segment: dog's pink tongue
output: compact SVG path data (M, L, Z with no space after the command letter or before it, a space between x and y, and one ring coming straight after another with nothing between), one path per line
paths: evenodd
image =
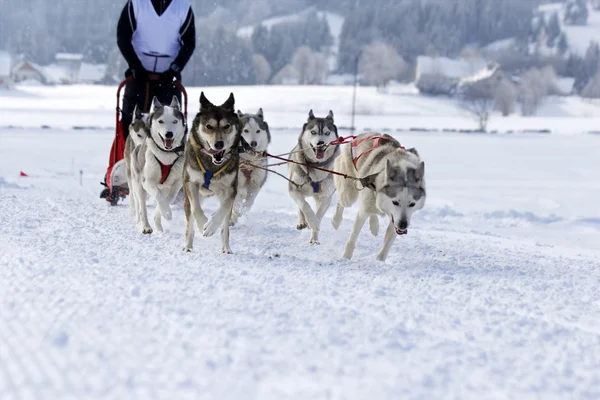
M173 144L173 140L171 139L166 139L165 142L165 147L168 149L172 148Z
M319 149L316 151L316 155L317 159L323 159L325 155L325 154L324 150Z

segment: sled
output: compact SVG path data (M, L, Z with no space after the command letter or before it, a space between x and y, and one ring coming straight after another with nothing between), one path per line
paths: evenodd
M107 201L113 206L117 205L119 200L124 199L129 193L124 156L125 140L121 119L122 110L120 106L121 102L121 92L124 87L134 79L131 75L120 83L117 89L116 119L115 134L109 158L109 164L105 176L105 185L108 191ZM184 104L184 116L187 120L187 113L188 97L185 88L180 81L174 81L174 85L181 91ZM148 110L143 111L148 113Z

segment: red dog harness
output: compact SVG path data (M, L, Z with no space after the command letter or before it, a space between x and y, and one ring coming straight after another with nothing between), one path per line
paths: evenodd
M351 150L353 158L353 163L356 169L357 167L357 163L359 159L363 156L379 147L380 143L382 139L390 139L385 136L381 134L370 136L360 139L354 139L351 143ZM364 151L357 156L355 154L355 149L360 145L365 142L369 141L373 139L373 143L372 147Z
M163 184L167 179L171 171L172 166L173 168L174 163L169 165L165 165L156 157L155 157L161 168L161 177L160 184Z

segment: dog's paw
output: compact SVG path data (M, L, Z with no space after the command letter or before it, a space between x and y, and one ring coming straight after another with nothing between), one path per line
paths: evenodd
M320 241L319 243L318 239L311 239L310 242L311 245L320 245Z
M387 257L388 256L380 253L376 258L377 261L381 262L385 262Z
M183 252L187 253L191 253L193 252L193 248L192 247L184 246L182 250Z
M297 224L296 229L299 230L303 230L307 228L308 226L308 224L306 223L299 223L301 224Z
M233 254L232 250L229 248L226 248L222 249L222 254Z
M153 233L153 229L149 227L146 227L142 229L142 233L145 235L148 235Z
M213 217L205 223L203 227L202 234L205 237L212 237L217 231L221 225L221 221Z
M171 207L167 205L168 206L160 206L160 210L162 217L164 217L167 221L171 221L172 219L172 212Z

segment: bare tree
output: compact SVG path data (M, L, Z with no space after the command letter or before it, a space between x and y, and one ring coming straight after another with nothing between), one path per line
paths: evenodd
M504 79L499 83L498 83L494 91L494 96L495 106L497 110L501 112L503 116L508 116L514 112L518 96L517 90L514 84L508 80Z
M292 59L291 65L292 65L298 74L299 84L303 85L318 84L323 84L328 67L326 58L322 53L314 52L307 46L301 46L296 51Z
M584 88L581 93L581 96L587 98L600 98L600 71L598 71L595 76Z
M488 123L495 105L494 99L486 97L474 97L463 100L463 109L469 113L477 122L481 132L486 132Z
M558 93L558 90L556 82L556 75L552 67L546 67L541 70L533 67L521 75L520 91L519 95L521 103L522 115L527 116L534 115L545 97L549 95Z
M261 54L253 54L253 60L254 68L256 79L257 84L264 85L262 84L267 84L272 74L272 70L266 58Z
M362 76L363 80L369 84L376 86L378 90L385 88L390 81L404 75L406 67L406 63L403 59L392 46L380 42L376 42L364 47L359 62L359 72Z
M313 69L314 67L313 58L312 60L313 53L309 46L300 46L296 51L292 59L291 65L294 67L298 74L299 78L299 84L304 85L309 84L312 76L314 75Z

